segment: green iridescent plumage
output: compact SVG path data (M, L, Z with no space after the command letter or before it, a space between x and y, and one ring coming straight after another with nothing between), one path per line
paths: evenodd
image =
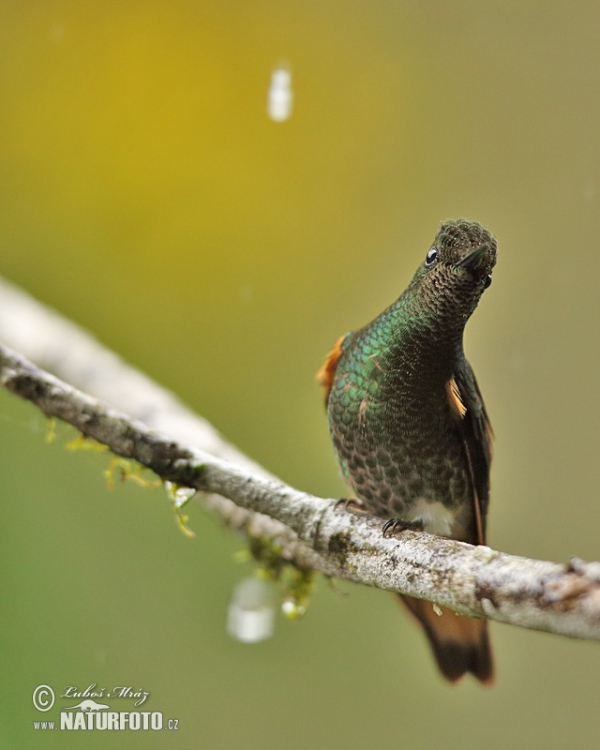
M432 247L401 297L368 325L343 337L320 375L328 390L327 406L330 430L337 459L346 482L367 510L383 518L399 520L437 534L474 543L483 543L489 491L489 470L491 459L491 430L476 380L463 352L463 328L489 283L496 258L496 241L488 231L475 222L460 220L443 223Z

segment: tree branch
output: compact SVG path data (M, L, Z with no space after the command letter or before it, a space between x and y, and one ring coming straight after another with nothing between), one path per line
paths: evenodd
M466 614L574 637L600 640L600 564L575 560L562 564L527 559L423 533L405 532L398 538L383 538L379 519L334 510L334 502L311 496L281 483L226 442L205 421L191 415L177 399L128 366L71 323L50 312L11 286L0 288L0 337L24 348L39 360L52 360L54 371L69 371L74 382L89 379L108 402L128 401L138 420L107 406L37 367L6 347L0 345L0 379L8 390L35 403L46 415L60 418L110 448L116 454L139 461L166 480L212 494L208 503L228 524L281 549L281 557L297 567L430 600ZM74 355L73 342L84 350L83 358Z
M41 303L19 288L0 277L0 340L40 366L80 389L143 422L151 428L165 433L262 476L274 479L273 475L225 440L210 423L190 410L171 392L155 383L146 375L122 360L117 354L100 344L91 334ZM253 537L269 539L291 553L297 548L299 553L304 546L286 526L266 516L243 509L224 497L213 495L206 498L205 503L234 529L244 530Z

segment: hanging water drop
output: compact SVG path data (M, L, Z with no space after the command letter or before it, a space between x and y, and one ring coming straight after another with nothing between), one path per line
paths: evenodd
M275 610L273 594L271 585L266 581L252 577L242 580L234 589L228 612L227 623L227 630L230 636L244 643L256 643L273 636L274 626Z

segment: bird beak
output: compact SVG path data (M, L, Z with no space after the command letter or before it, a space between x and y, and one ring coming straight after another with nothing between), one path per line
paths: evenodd
M473 272L480 271L486 262L487 254L490 249L490 243L483 243L453 265L457 268L461 267Z

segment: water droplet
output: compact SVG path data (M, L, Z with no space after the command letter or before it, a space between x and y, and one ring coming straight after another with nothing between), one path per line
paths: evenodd
M171 495L173 504L175 508L182 508L196 493L195 488L179 487L175 490L175 485L167 480L164 484L166 489Z
M275 609L271 584L253 577L242 580L234 589L228 612L227 623L227 632L235 639L245 643L256 643L273 636L274 627Z
M290 619L297 619L301 617L305 614L306 609L304 605L298 604L295 600L291 598L287 598L282 604L282 611L285 616Z
M291 116L293 103L292 79L291 72L287 66L283 65L278 65L272 70L271 80L268 92L267 107L268 116L275 122L282 122L287 120Z

